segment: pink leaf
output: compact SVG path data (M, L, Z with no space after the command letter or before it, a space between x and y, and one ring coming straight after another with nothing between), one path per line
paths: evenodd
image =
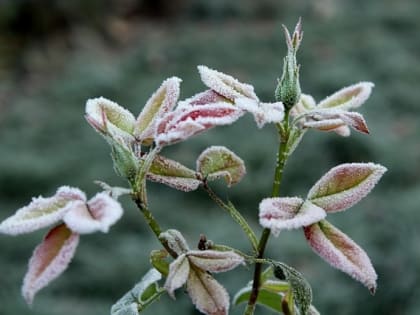
M179 108L173 112L168 114L161 119L158 125L155 141L158 145L167 145L182 141L194 135L209 129L215 126L218 126L231 124L243 115L243 111L232 105L223 102L212 104Z
M317 106L318 109L325 108L331 108L344 110L348 110L354 108L360 107L369 97L374 86L374 84L370 82L361 82L356 84L346 87L336 92L330 96L321 101Z
M180 84L182 80L176 77L172 77L165 80L156 92L149 99L137 119L134 133L137 138L148 143L151 143L156 129L156 121L174 108L178 100L180 92Z
M106 233L113 224L120 219L123 213L123 209L119 203L108 195L108 193L103 192L96 195L96 196L89 200L87 204L81 202L75 203L70 210L66 214L63 219L69 228L73 231L80 234L87 234L99 231Z
M366 122L363 116L360 114L356 112L345 112L341 114L340 113L340 117L345 123L347 125L362 133L369 134L369 130Z
M46 198L42 197L34 198L30 204L20 209L12 216L3 221L0 225L0 232L11 235L17 235L31 232L54 224L60 221L63 217L71 208L73 203L82 202L86 199L85 195L80 189L63 186L57 190L57 193L52 197Z
M308 194L308 199L314 204L322 208L327 212L336 212L345 210L358 202L363 198L371 191L382 176L386 172L386 168L378 164L370 163L349 163L337 166L333 168L324 175L310 190Z
M304 228L305 236L309 244L316 253L328 262L332 266L348 274L355 279L363 284L373 293L375 292L377 275L367 254L351 239L327 221L325 220Z
M38 291L47 286L50 282L56 278L66 269L73 257L79 240L79 235L75 234L63 224L61 224L50 231L46 236L43 241L35 250L29 262L28 270L25 276L22 291L23 296L28 304L32 304L34 297Z
M175 259L169 266L169 273L164 286L168 293L172 298L175 298L174 291L183 285L187 280L188 276L190 272L190 265L188 260L185 254L182 254Z
M229 308L229 296L225 288L221 285L209 274L199 269L191 268L191 270L187 282L187 291L193 303L199 311L207 315L227 315Z
M231 103L231 101L221 95L210 89L203 92L201 92L187 99L180 102L179 103L178 107L184 107L202 105L206 105L208 104L224 102Z
M231 76L215 70L214 70L202 65L197 67L200 74L202 80L205 85L217 93L230 100L233 101L237 98L250 98L258 101L258 98L254 92L253 86L240 82Z
M260 212L259 211L260 224L265 228L269 228L276 237L281 230L287 229L287 230L300 228L317 222L325 218L326 214L324 210L308 201L304 202L301 198L293 197L286 197L280 198L269 198L263 199L259 206Z
M190 262L199 268L203 270L216 273L228 271L235 268L241 264L244 264L244 258L232 251L227 251L201 250L188 251L187 256Z

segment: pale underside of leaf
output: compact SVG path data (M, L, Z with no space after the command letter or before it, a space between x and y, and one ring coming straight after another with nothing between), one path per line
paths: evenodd
M321 257L331 265L336 268L346 273L363 284L373 293L375 292L377 276L369 258L362 248L357 245L353 240L325 220L304 228L305 236L313 250Z
M88 234L99 231L106 233L113 224L121 218L123 211L121 205L106 192L99 193L86 203L79 203L74 205L64 216L63 220L70 229L79 234Z
M197 170L201 175L209 180L213 180L219 178L224 178L229 186L237 183L242 179L246 172L244 161L234 153L228 149L222 146L211 146L202 152L197 159Z
M265 198L260 204L260 211L259 215L260 219L260 223L263 227L271 229L271 232L276 236L278 236L281 230L287 230L300 228L322 220L326 215L324 210L308 201L304 202L301 198L293 197L291 198Z
M232 251L226 251L203 250L205 251L198 250L193 251L188 251L187 255L191 263L203 270L216 273L228 271L235 268L241 264L244 264L244 258Z
M173 78L166 79L155 93L149 99L137 119L134 133L137 139L144 140L153 139L156 127L156 121L165 114L171 111L175 106L179 97L180 91L180 84L182 80L176 77L171 77Z
M202 80L205 85L219 94L233 101L237 98L244 97L250 98L255 100L259 100L255 93L253 86L240 82L236 79L231 76L215 70L209 68L202 65L197 67L200 74Z
M167 244L170 249L177 255L185 254L189 249L188 245L185 239L181 233L177 230L173 229L170 229L164 232L163 232L159 235L159 239Z
M348 163L334 167L323 176L310 190L308 194L308 199L314 204L322 208L327 212L336 212L345 210L358 202L368 194L374 187L385 172L386 168L378 164L370 163Z
M191 268L191 270L187 282L187 291L193 303L199 311L207 315L227 315L229 308L229 296L225 288L220 284L209 274L197 268Z
M50 282L56 278L66 269L74 255L80 237L74 233L63 224L61 224L50 231L46 236L43 241L35 250L29 262L28 270L25 276L22 288L22 293L27 303L32 304L34 297L38 291L47 286Z
M315 108L316 104L316 103L314 99L311 95L303 94L302 92L299 102L291 108L290 113L291 117L296 117L309 111L310 111Z
M235 100L235 105L244 110L251 113L253 115L258 127L261 128L267 123L280 123L284 118L284 107L281 102L273 103L262 103L252 99L248 98L240 98Z
M169 273L164 286L168 293L172 298L175 298L174 293L175 290L184 285L188 278L190 271L190 264L186 255L182 254L175 259L170 265L169 269Z

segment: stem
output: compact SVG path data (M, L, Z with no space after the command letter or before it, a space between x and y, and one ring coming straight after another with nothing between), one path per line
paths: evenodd
M243 230L247 236L252 245L254 251L257 252L258 250L258 241L256 236L254 232L245 219L237 209L231 204L227 204L217 196L215 192L210 188L206 182L205 182L202 187L209 195L214 202L220 207L228 212L231 216L240 226Z
M286 112L283 126L279 129L280 137L280 142L277 157L276 167L275 170L271 197L278 197L280 193L280 185L281 185L284 168L288 157L287 149L288 145L290 131L289 128L289 114L290 113ZM248 303L247 307L245 310L244 315L253 315L255 310L256 302L258 297L260 285L260 281L262 269L262 263L258 261L255 265L252 289ZM260 240L258 244L257 259L259 260L263 260L265 249L271 232L269 228L264 228Z

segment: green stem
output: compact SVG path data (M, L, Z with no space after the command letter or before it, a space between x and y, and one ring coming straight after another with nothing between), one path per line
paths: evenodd
M220 207L228 212L231 216L239 225L243 230L247 236L252 245L254 251L257 252L258 248L258 241L256 236L254 232L245 219L241 214L231 203L227 204L217 196L215 192L210 188L206 182L205 182L202 187L209 195L214 202Z
M141 197L139 196L142 194L137 193L132 196L133 199L139 209L142 213L146 221L146 222L153 232L158 239L160 234L161 234L162 230L159 224L155 218L154 217L150 210L148 210L147 205L143 202Z
M280 185L281 185L284 168L288 157L288 144L290 131L289 128L289 116L288 111L285 116L284 123L279 129L280 137L280 142L277 157L276 167L275 171L271 197L278 197L280 193ZM256 302L258 298L259 291L260 285L260 281L262 270L262 263L258 261L255 265L252 289L248 303L247 307L245 310L244 315L253 315L255 310ZM260 240L258 244L257 259L259 260L263 260L265 249L269 239L270 233L270 229L264 227Z

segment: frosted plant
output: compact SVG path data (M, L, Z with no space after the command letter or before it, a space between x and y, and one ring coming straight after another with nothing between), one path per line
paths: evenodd
M63 272L71 262L81 235L96 232L108 232L110 228L124 213L117 199L129 195L138 208L162 247L150 253L150 269L144 276L132 275L142 279L111 307L111 315L137 315L166 293L174 299L180 288L184 287L192 302L201 313L209 315L227 315L231 304L236 306L246 302L245 315L253 315L257 304L282 314L319 314L313 305L311 285L298 270L282 262L265 257L265 249L271 234L278 237L281 231L301 228L310 247L332 266L346 273L369 289L373 294L376 289L377 275L365 251L349 237L326 220L330 214L347 210L366 196L378 182L387 169L382 165L371 163L346 163L334 167L323 175L312 187L305 198L280 196L280 187L286 163L308 130L333 131L342 136L350 136L350 127L365 134L369 133L367 123L361 114L355 111L367 101L374 85L369 82L361 82L339 90L317 104L310 95L302 93L299 81L299 66L295 58L303 37L300 20L291 35L285 27L287 50L282 74L275 89L273 102L260 101L251 84L242 82L229 75L202 65L197 68L206 89L184 100L179 100L181 79L174 77L166 79L146 103L137 118L130 112L116 103L101 97L87 100L85 115L87 122L109 143L115 171L127 181L127 187L114 187L102 182L97 182L103 191L89 200L81 190L64 186L58 189L55 195L48 198L38 197L0 224L0 233L18 235L53 226L42 242L34 251L22 287L22 293L28 304L32 304L35 295ZM233 123L247 113L253 115L258 128L274 123L279 136L279 145L271 193L259 204L259 223L263 228L260 238L233 203L224 201L209 187L212 181L223 179L228 187L238 184L246 174L245 161L229 149L218 145L211 146L198 155L194 170L163 155L164 148L216 127ZM249 252L244 253L226 244L216 244L200 234L198 248L191 249L181 232L173 229L163 230L160 225L170 222L157 221L148 205L147 181L153 181L187 193L202 188L215 203L228 213L242 229L250 244ZM213 277L214 273L231 271L244 265L254 265L252 280L235 294L232 303L226 289Z

